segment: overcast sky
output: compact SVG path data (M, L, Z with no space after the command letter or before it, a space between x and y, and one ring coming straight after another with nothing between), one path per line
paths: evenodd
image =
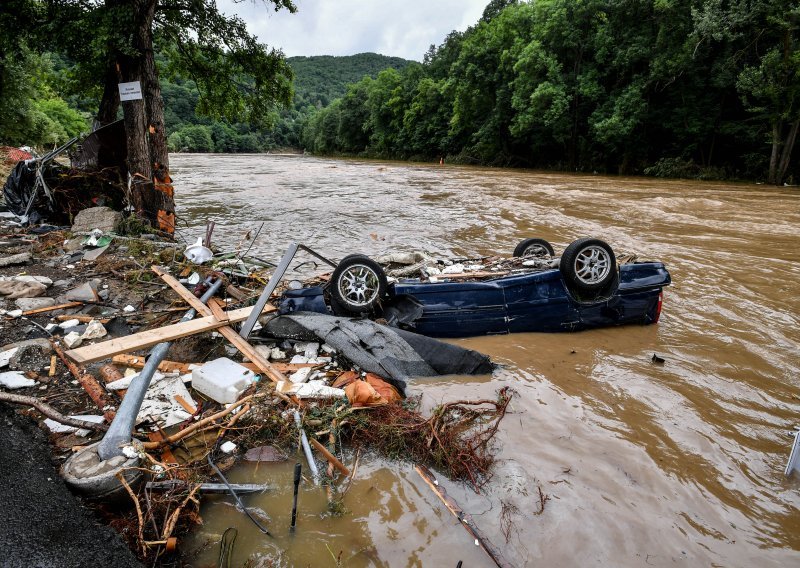
M237 15L247 22L249 31L271 47L282 49L287 56L308 55L349 55L366 52L372 52L420 61L431 44L440 45L448 33L454 30L462 31L477 22L489 0L294 0L298 10L294 15L285 10L276 13L259 1L244 0L237 3L232 0L218 0L218 6L223 13Z

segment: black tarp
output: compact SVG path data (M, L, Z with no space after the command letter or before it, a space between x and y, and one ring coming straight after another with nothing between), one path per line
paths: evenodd
M309 341L319 340L331 346L364 371L371 372L387 379L404 392L408 379L415 376L466 375L489 374L494 367L488 357L476 351L466 349L431 338L379 324L367 319L357 319L307 312L298 312L292 314L279 316L269 321L263 331L271 337Z

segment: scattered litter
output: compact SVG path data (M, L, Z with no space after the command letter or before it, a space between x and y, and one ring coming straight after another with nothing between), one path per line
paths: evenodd
M198 264L202 264L210 260L213 256L213 252L203 245L203 239L199 236L196 243L187 247L184 251L184 256L191 262Z
M220 450L225 453L227 454L231 454L236 450L237 446L236 444L230 441L227 441L220 445Z
M136 309L134 306L130 305L127 305L123 308L123 312L127 313L131 313L136 311Z
M44 420L44 423L52 433L73 433L78 436L83 437L89 435L90 431L86 429L80 429L76 427L63 424L49 418ZM96 415L72 415L68 418L100 424L104 421L104 417Z
M22 371L8 371L0 374L0 385L8 389L14 389L30 387L34 386L38 384L36 380L28 379Z
M136 425L152 419L159 423L162 427L167 428L188 420L191 416L176 399L176 395L195 408L197 405L185 385L181 377L173 375L160 375L156 373L152 380L136 419Z
M665 359L661 357L654 353L651 358L651 362L658 365L662 365L665 363Z
M794 470L800 466L800 430L794 433L794 438L790 455L785 471L785 476L791 476Z
M110 245L106 243L106 245L92 250L86 251L83 256L83 261L94 261L102 255L108 249Z
M17 352L19 348L15 346L15 348L10 349L0 352L0 368L4 368L4 367L8 366L10 360Z
M276 386L276 390L284 394L296 396L301 399L319 399L342 398L346 396L344 390L326 385L324 381L311 381L304 383L295 384L287 381L279 381Z
M217 402L228 404L236 402L241 395L255 380L255 373L243 366L227 358L218 358L192 371L192 387L199 392Z

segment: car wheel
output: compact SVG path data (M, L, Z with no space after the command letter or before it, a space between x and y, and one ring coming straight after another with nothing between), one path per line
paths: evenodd
M356 254L347 256L339 262L331 277L329 290L333 306L353 314L359 314L365 312L373 312L378 307L388 288L388 282L384 271L377 263L366 256Z
M569 287L578 292L596 292L602 289L614 280L617 268L615 255L610 245L599 239L591 238L581 238L570 244L561 255L560 270L564 279Z
M514 257L525 257L529 256L536 257L555 256L555 252L551 244L547 240L536 238L529 238L520 242L515 248L513 254Z

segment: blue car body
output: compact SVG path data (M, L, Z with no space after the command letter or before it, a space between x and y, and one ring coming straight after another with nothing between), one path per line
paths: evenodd
M501 277L487 281L422 283L418 280L403 280L390 285L385 305L389 306L405 298L411 298L422 307L422 314L406 327L420 334L436 337L460 337L521 332L561 332L637 323L646 324L657 322L661 311L662 288L671 283L670 275L661 262L623 264L608 293L589 301L579 300L567 287L558 269ZM330 312L322 287L285 292L280 304L280 312L307 311Z

